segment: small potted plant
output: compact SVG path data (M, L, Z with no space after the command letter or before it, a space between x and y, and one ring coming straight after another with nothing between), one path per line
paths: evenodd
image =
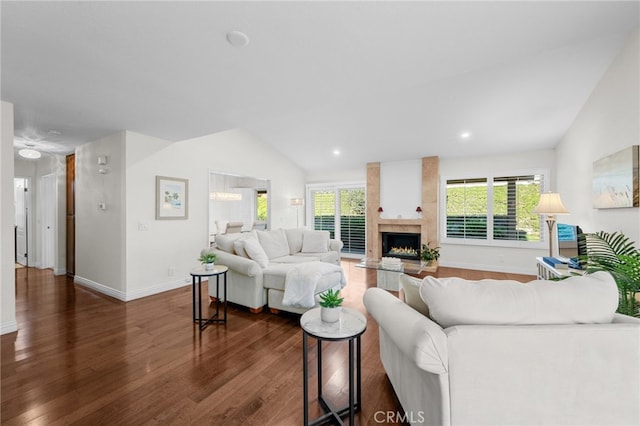
M332 323L339 321L341 310L341 305L344 299L340 297L339 290L330 289L323 293L319 295L320 300L319 303L321 307L321 319L323 322Z
M421 260L427 265L431 264L435 261L437 261L440 256L439 251L440 247L430 248L428 244L422 244L422 249L420 255Z
M216 254L211 252L206 252L208 253L202 253L199 259L199 260L203 265L206 271L210 271L214 269L214 265L217 258Z

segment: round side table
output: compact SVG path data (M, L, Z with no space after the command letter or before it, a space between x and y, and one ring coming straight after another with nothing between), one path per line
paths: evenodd
M193 323L198 323L200 331L207 327L210 323L222 323L226 324L227 318L227 275L228 267L223 265L215 265L213 270L207 270L200 268L193 269L190 273L192 277ZM201 287L202 277L209 277L208 285L211 285L211 278L215 276L216 280L216 312L209 318L202 318ZM221 275L224 279L224 302L220 302L220 294L219 287ZM223 304L224 316L220 319L219 312L221 303ZM196 314L196 301L197 303L197 317Z
M320 317L321 308L313 308L302 315L300 322L303 332L303 386L304 408L304 425L315 425L322 424L333 418L340 424L342 424L341 418L348 413L351 425L353 425L355 412L361 408L361 336L366 329L367 322L365 316L356 310L350 308L342 307L340 321L333 323L323 323ZM322 392L322 341L344 341L348 341L349 349L349 402L346 407L339 409L333 408L325 399ZM318 400L325 414L309 423L308 415L308 382L309 378L308 365L308 336L317 339L318 391ZM354 341L356 348L356 353L354 357ZM356 375L354 386L354 368ZM357 391L354 398L354 387Z

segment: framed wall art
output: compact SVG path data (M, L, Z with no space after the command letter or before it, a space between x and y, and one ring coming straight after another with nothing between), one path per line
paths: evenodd
M188 180L184 179L160 176L156 176L156 220L188 219Z
M593 207L600 209L617 208L636 207L640 206L639 193L639 145L634 145L596 161L593 164L593 188L592 193Z

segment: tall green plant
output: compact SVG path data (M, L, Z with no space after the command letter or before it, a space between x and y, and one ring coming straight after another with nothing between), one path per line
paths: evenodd
M617 312L632 316L640 316L640 305L636 298L636 294L640 291L640 252L624 233L609 233L601 231L594 234L586 234L587 254L585 258L587 274L599 271L607 271L611 273L617 284L619 292L619 303Z

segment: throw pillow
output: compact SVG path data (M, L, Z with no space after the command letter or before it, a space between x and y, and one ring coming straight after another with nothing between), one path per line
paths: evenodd
M422 299L420 293L420 287L422 283L422 280L403 274L401 274L399 279L401 287L404 293L405 303L417 311L428 317L429 317L429 311L428 307Z
M306 230L302 228L290 228L285 230L285 232L290 251L289 252L290 256L301 252L302 248L303 240L303 232Z
M229 253L234 253L234 241L241 235L233 236L237 234L216 234L215 239L216 244L219 249Z
M244 242L244 248L249 257L250 258L258 263L260 267L264 269L268 266L269 261L268 257L263 248L257 239L245 239Z
M234 251L236 255L247 258L249 257L244 247L244 243L245 239L238 239L233 242Z
M303 234L303 243L301 253L324 253L328 252L329 240L330 235L328 231L305 231Z
M258 239L261 245L268 257L268 259L272 259L290 255L289 254L289 247L287 242L286 235L283 229L278 229L270 231L257 231Z
M428 307L430 316L443 328L459 325L482 324L501 325L550 324L611 323L618 304L618 290L614 278L607 272L598 272L590 275L573 277L560 281L535 280L527 284L508 280L492 280L470 281L459 278L441 278L426 277L420 287L421 297Z

